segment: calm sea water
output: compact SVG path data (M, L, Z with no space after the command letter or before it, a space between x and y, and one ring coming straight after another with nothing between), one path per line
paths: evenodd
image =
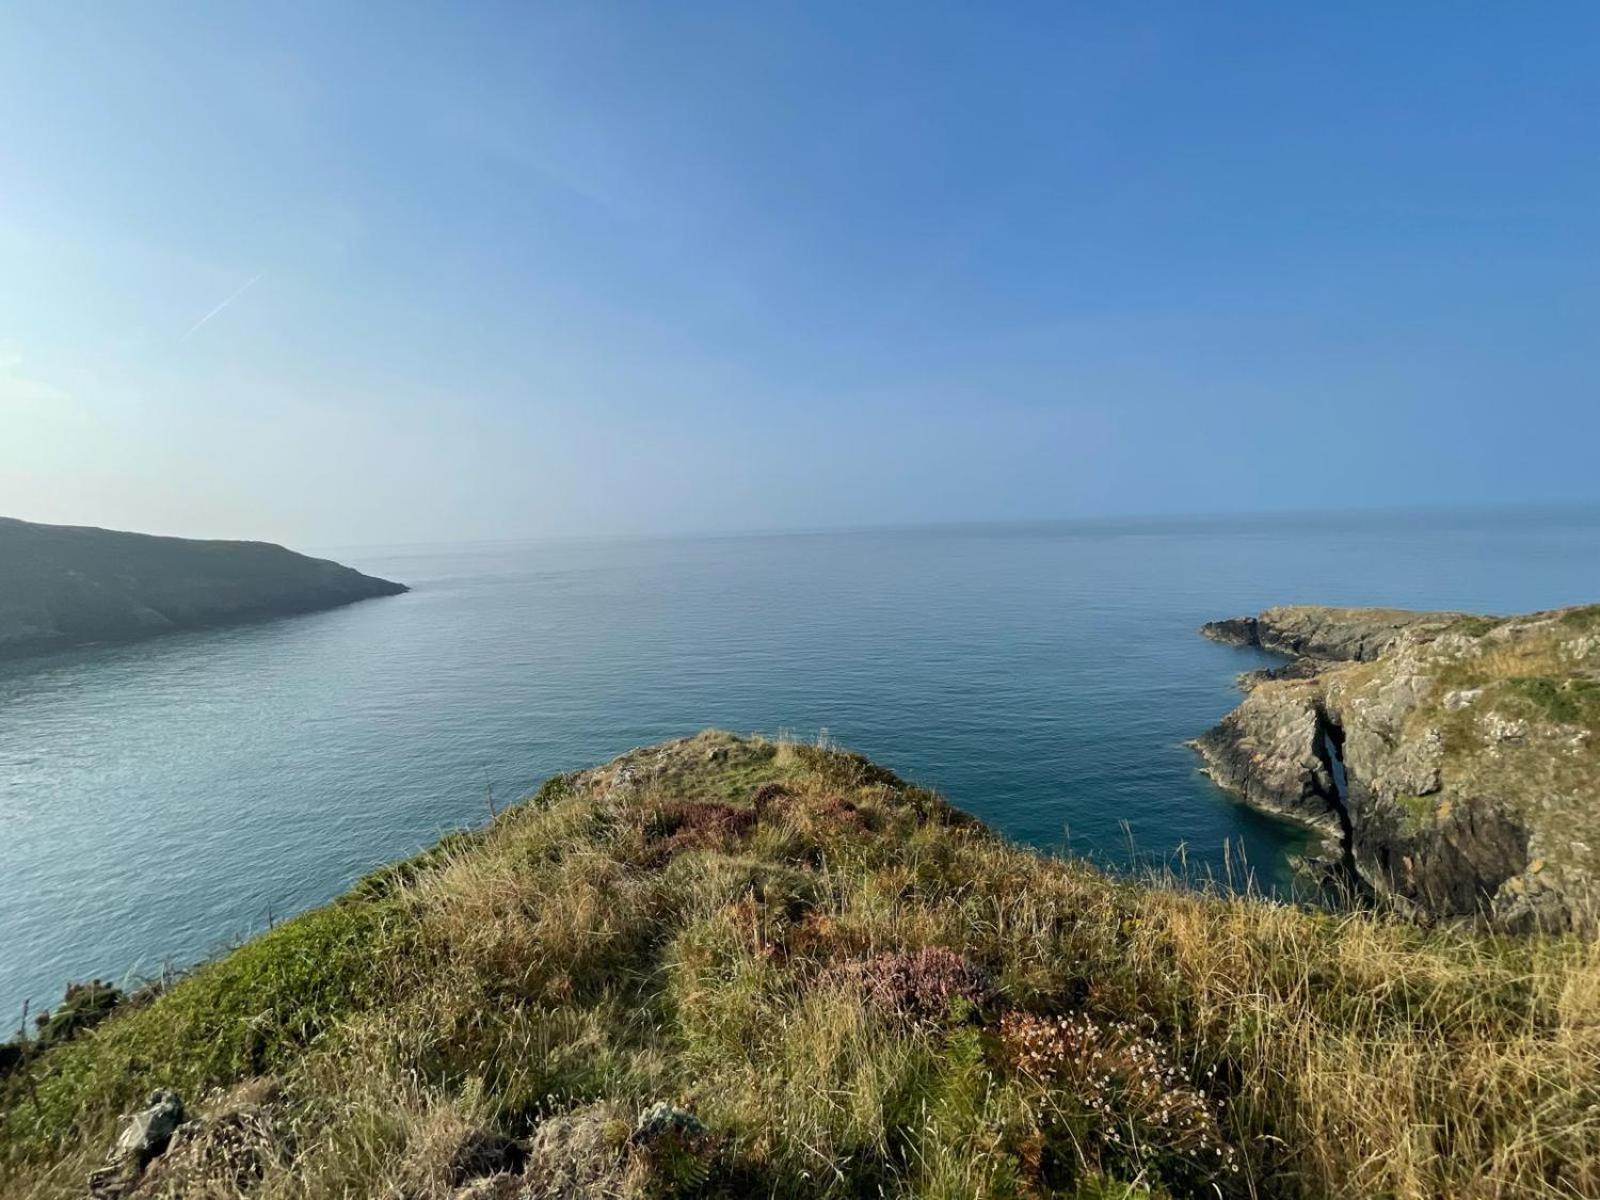
M278 917L331 898L360 874L485 817L488 787L503 803L554 773L707 726L814 737L820 730L944 794L1019 840L1119 859L1129 842L1158 855L1186 846L1191 863L1220 865L1226 842L1269 878L1304 835L1238 807L1201 777L1184 743L1234 703L1233 676L1262 658L1196 637L1201 621L1294 601L1517 611L1600 599L1600 516L1331 520L1173 526L1111 525L325 551L365 570L412 584L413 593L312 616L0 664L0 1029L12 1028L25 1000L50 1005L68 980L96 975L127 980L191 963Z

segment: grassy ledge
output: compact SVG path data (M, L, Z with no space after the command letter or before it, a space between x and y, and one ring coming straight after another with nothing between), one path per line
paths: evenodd
M556 780L489 826L366 879L339 902L297 918L41 1055L0 1083L0 1196L80 1196L127 1114L155 1088L175 1089L206 1127L126 1185L126 1196L496 1198L562 1196L1000 1196L1569 1197L1600 1194L1600 949L1576 938L1506 939L1194 892L1156 880L1137 884L1012 846L933 796L846 752L710 732ZM671 1138L645 1142L640 1131L671 1124Z

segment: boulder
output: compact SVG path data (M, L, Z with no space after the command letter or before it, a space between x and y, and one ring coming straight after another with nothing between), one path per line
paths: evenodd
M145 1108L124 1117L118 1136L107 1154L107 1165L90 1175L89 1194L96 1200L118 1200L130 1194L151 1162L166 1150L185 1118L183 1102L176 1092L159 1089L149 1095Z
M146 1108L126 1117L122 1128L109 1156L115 1162L134 1158L142 1166L166 1150L174 1134L186 1119L182 1100L175 1091L159 1090L149 1094Z

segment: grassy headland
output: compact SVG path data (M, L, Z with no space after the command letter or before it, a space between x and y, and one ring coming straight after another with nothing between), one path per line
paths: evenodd
M205 1131L156 1160L128 1195L441 1198L585 1195L1574 1197L1600 1195L1600 946L1574 937L1510 939L1122 880L1012 846L925 791L839 750L706 733L554 781L489 826L366 879L340 901L292 920L32 1060L0 1086L0 1195L79 1196L126 1113L163 1087L209 1115ZM640 1113L663 1101L691 1115L668 1141L646 1139Z
M268 543L163 537L86 527L44 525L0 517L0 657L50 651L85 643L124 641L183 630L310 612L408 591L405 585L365 575L333 561L311 558Z

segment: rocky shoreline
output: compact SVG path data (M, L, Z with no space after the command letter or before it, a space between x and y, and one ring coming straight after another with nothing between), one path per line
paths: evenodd
M1440 612L1295 606L1209 623L1200 632L1219 642L1258 647L1290 656L1284 666L1242 674L1243 702L1194 743L1212 780L1251 806L1309 825L1327 835L1331 857L1361 884L1422 919L1473 920L1506 932L1594 930L1600 905L1600 859L1590 834L1600 803L1600 605L1502 619Z

